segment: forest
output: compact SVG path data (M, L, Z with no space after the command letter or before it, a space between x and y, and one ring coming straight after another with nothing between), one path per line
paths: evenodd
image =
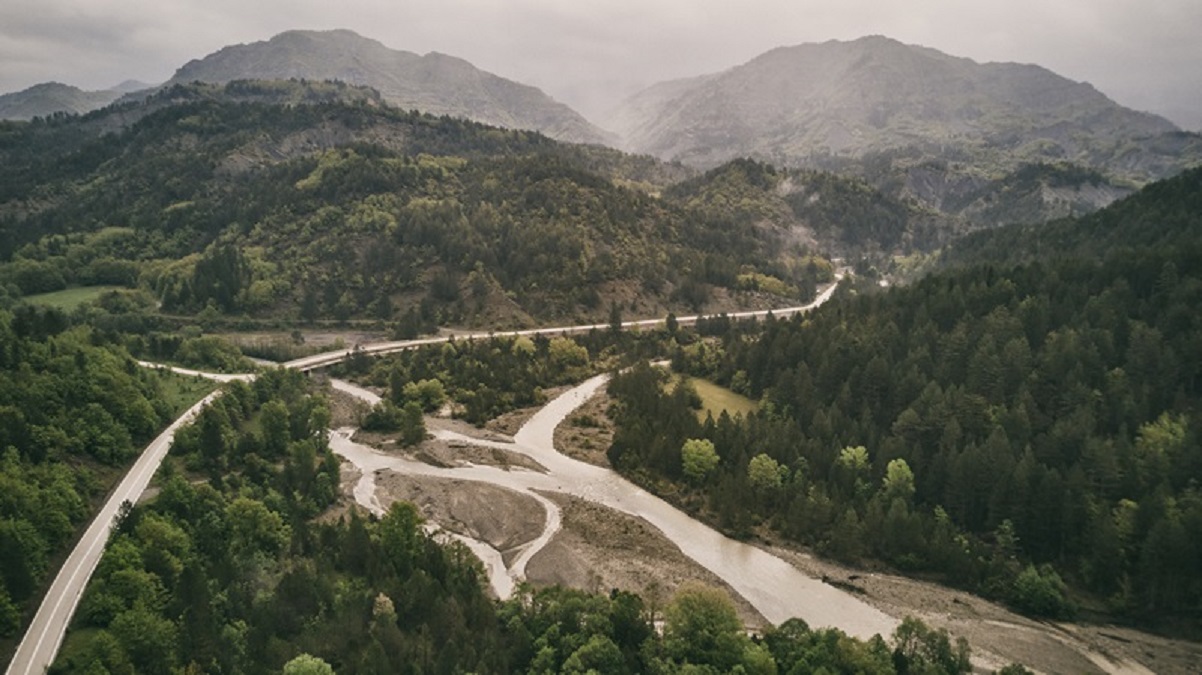
M1151 228L1126 218L1139 205L1127 203L1046 232L1050 238L1072 241L1075 232L1103 242L1125 242L1096 257L1094 248L1048 248L1018 264L975 263L949 267L908 286L881 292L848 290L817 314L753 326L721 321L697 328L711 338L678 344L672 368L713 380L762 401L759 411L746 417L696 420L689 392L664 390L662 373L643 367L614 378L610 386L619 430L609 455L615 466L646 485L666 481L682 490L684 503L739 537L767 531L850 562L882 561L899 570L936 574L947 582L1002 599L1033 615L1070 618L1079 608L1164 624L1191 623L1202 608L1202 441L1197 432L1202 421L1202 251L1197 202L1199 173L1195 171L1149 189ZM1002 228L992 235L995 246L1010 247L1025 230ZM991 260L989 235L979 235L980 259Z

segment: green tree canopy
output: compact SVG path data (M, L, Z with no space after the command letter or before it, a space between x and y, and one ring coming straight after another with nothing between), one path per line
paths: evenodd
M720 459L717 453L713 442L707 439L690 439L685 441L681 448L682 469L686 477L695 482L702 482L717 466Z

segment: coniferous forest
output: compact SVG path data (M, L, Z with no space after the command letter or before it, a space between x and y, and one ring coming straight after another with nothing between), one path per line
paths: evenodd
M698 329L714 336L677 347L673 368L712 379L764 402L760 411L745 418L697 421L689 409L690 396L655 385L664 375L649 368L636 369L613 380L619 431L609 455L616 466L648 483L664 479L689 486L715 520L733 534L748 536L762 527L846 561L881 560L903 570L935 573L949 582L1009 601L1022 611L1055 618L1073 617L1081 592L1091 606L1145 619L1194 618L1202 607L1202 450L1198 434L1202 388L1202 228L1196 207L1202 172L1194 170L1093 217L1048 227L1048 240L1027 239L1024 263L953 266L910 285L883 292L847 292L820 313L751 327L721 321ZM1013 235L1024 230L1003 228L972 243L982 260L1020 252ZM690 474L682 447L691 438L710 440L719 460L711 471ZM1054 240L1122 241L1094 258L1094 248L1057 248ZM1125 216L1140 210L1149 201L1147 227Z

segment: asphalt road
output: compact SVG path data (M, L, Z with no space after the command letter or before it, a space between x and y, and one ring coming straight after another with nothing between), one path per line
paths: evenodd
M176 430L193 419L202 408L223 393L219 390L207 396L188 410L149 444L107 500L59 571L7 669L9 675L41 675L50 666L61 644L67 627L88 582L100 559L122 504L126 502L134 503L145 490L171 445Z
M285 367L306 371L328 366L343 361L358 350L362 354L377 355L410 349L420 346L446 342L452 339L465 339L489 337L506 337L584 333L594 330L604 330L610 328L608 323L471 334L452 337L447 336L365 344L352 348L323 353L297 359L284 363ZM782 318L811 310L826 302L833 294L838 285L837 281L826 288L810 304L785 308L728 313L724 316L734 319L763 318L770 314ZM622 322L622 327L627 329L656 327L666 322L666 318L662 318ZM690 325L703 318L713 318L721 315L692 315L676 318L679 325Z

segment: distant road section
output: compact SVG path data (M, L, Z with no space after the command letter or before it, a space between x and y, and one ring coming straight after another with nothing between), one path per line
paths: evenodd
M99 562L121 506L125 502L134 503L147 487L170 447L176 431L191 420L209 403L223 393L219 390L210 394L190 408L149 444L98 513L58 573L6 671L10 675L41 675L51 665L88 581Z
M446 342L455 339L467 339L487 337L506 337L584 333L594 330L609 329L609 323L544 328L499 332L479 333L453 337L447 336L366 344L355 348L332 351L292 360L281 365L287 368L308 371L332 365L344 361L357 351L365 355L378 355L411 349L421 346ZM813 301L806 305L768 310L757 310L714 315L693 315L676 318L680 325L695 324L699 319L726 316L733 319L763 318L770 314L777 317L786 317L812 310L830 299L842 278L841 274L836 276L836 281L823 290ZM666 318L660 318L622 322L622 328L650 328L665 324Z

